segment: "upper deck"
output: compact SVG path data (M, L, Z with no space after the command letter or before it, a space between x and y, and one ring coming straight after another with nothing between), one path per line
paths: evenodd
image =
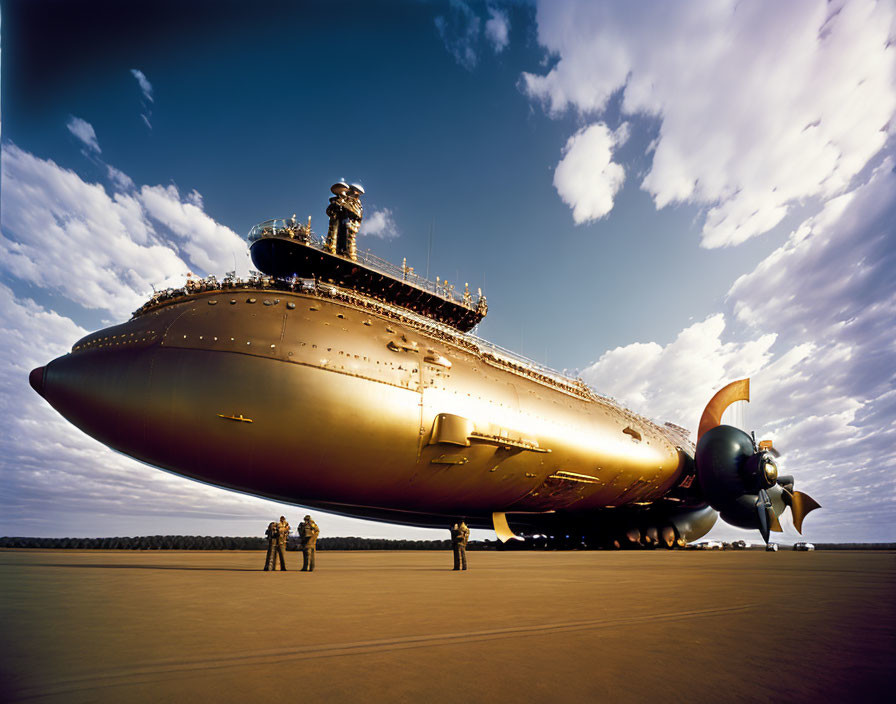
M285 219L271 219L258 224L250 230L248 238L253 263L259 270L276 279L309 278L349 288L431 318L464 332L471 330L483 319L488 309L485 297L479 292L475 300L467 285L461 292L446 281L433 282L421 276L405 264L399 267L368 252L351 250L341 253L316 236L309 226Z

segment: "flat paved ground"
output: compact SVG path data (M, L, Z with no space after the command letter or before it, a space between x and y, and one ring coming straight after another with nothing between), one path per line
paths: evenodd
M0 552L0 700L49 702L424 702L554 702L615 701L716 702L890 701L896 650L896 554L851 552L658 552L469 553L470 571L452 572L450 552L320 552L317 572L260 572L265 555L253 552L131 552L50 550ZM294 568L300 555L288 553Z

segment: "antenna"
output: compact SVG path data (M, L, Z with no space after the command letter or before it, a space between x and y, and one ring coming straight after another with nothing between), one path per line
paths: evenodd
M430 262L432 250L433 239L434 223L434 218L431 223L429 238L429 243L427 256L426 279L429 280L430 270Z

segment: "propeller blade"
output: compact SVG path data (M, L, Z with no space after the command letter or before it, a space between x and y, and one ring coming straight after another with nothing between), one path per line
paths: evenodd
M780 458L780 452L773 446L773 442L770 440L761 440L758 445L758 449L761 451L766 451L776 458Z
M709 402L705 408L700 420L698 431L698 440L707 431L721 424L721 418L725 410L736 401L749 401L749 378L730 383L718 391Z
M804 492L793 491L790 498L791 502L791 509L794 526L799 533L802 534L802 524L806 516L812 511L822 506Z
M771 531L783 533L783 530L778 519L777 515L774 510L771 506L767 506L767 513L769 521Z
M767 545L769 541L770 531L768 508L769 501L768 496L764 489L760 491L756 501L756 506L759 519L759 527L762 537Z

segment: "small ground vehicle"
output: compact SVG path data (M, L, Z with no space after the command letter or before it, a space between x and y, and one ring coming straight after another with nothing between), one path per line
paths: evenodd
M793 551L815 551L815 545L811 543L807 542L798 542L793 545Z

